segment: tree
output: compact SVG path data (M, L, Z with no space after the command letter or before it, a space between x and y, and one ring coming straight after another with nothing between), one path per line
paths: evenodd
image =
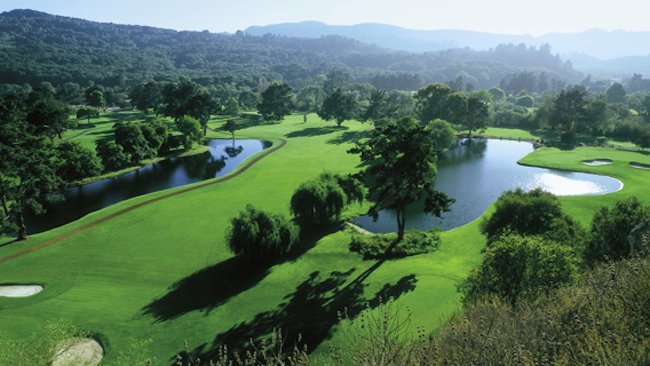
M456 138L455 132L452 126L447 122L441 119L435 119L428 124L429 129L433 140L435 152L439 153L451 147Z
M335 120L339 128L345 120L352 120L355 116L357 105L354 96L348 93L344 93L341 89L337 89L323 101L323 105L318 113L318 116L326 121Z
M560 202L557 197L538 188L525 193L522 189L517 190L504 192L495 203L495 209L492 215L481 223L481 232L488 238L488 245L492 245L501 236L509 233L513 233L524 236L531 235L542 236L561 244L579 248L585 235L579 224L563 213Z
M27 115L27 120L34 128L34 132L47 136L52 139L57 135L60 139L63 132L69 128L69 109L64 103L52 98L44 99L42 98L30 103L29 111Z
M84 147L76 142L65 142L56 146L56 152L57 164L56 175L60 178L69 183L78 181L84 178L95 176L101 173L102 169L101 162L94 152Z
M123 148L124 152L130 156L132 163L138 163L143 160L151 158L157 155L157 151L151 148L140 127L140 123L135 123L131 122L127 123L119 122L114 125L114 134L115 142Z
M517 97L516 105L529 108L534 106L534 100L531 96L527 95L525 95L518 98Z
M492 87L494 88L490 88L488 91L492 97L493 101L498 101L496 102L503 100L506 96L505 92L500 88L496 87Z
M190 116L198 121L203 132L204 137L207 133L207 124L211 115L215 113L218 109L218 103L210 95L206 88L185 78L181 78L180 82L170 83L165 85L162 90L163 102L161 109L164 115L171 117L177 123L186 116Z
M131 156L124 151L123 147L115 143L114 141L102 140L96 145L96 154L101 159L103 167L108 171L112 171L121 169L127 166L131 160Z
M309 86L300 90L297 95L297 109L302 112L306 113L310 113L317 112L324 101L325 95L324 91L320 88L316 86Z
M445 84L431 84L417 91L415 95L416 107L416 112L418 117L421 121L428 122L438 118L447 119L449 114L448 111L448 98L452 93L451 88Z
M292 103L292 98L293 96L291 88L285 84L271 84L262 94L262 101L258 106L258 112L263 116L265 120L275 121L279 121L291 113Z
M577 261L574 254L570 248L541 237L533 236L524 237L511 234L501 238L492 245L486 249L482 263L480 267L472 271L460 287L464 291L464 303L470 303L483 298L495 295L508 302L513 306L521 299L533 299L541 294L546 294L557 288L573 283L577 279L578 271Z
M157 113L160 104L162 103L163 99L162 89L160 84L154 81L147 82L138 84L131 89L129 96L131 99L131 104L138 109L145 112L150 109Z
M643 108L642 115L645 121L650 123L650 94L647 94L643 100Z
M28 211L39 214L45 211L43 204L48 200L50 192L55 192L61 187L63 182L57 176L53 149L50 142L41 137L24 133L3 155L3 160L7 160L0 173L3 185L2 190L5 195L2 199L11 202L10 208L6 207L12 216L17 228L18 240L27 240L27 229L24 217Z
M643 150L649 148L650 148L650 127L645 127L640 133L635 142L637 146Z
M183 134L183 145L186 150L190 150L194 142L201 142L203 136L201 132L201 126L199 122L194 118L186 116L176 121L176 129Z
M235 131L236 131L241 128L241 125L234 119L228 119L224 125L223 129L231 133L232 134L232 138L234 141L235 137Z
M368 106L362 114L360 118L361 121L370 121L374 123L390 118L390 111L389 98L386 92L380 89L374 89L371 94Z
M576 131L582 128L585 121L587 103L585 99L586 93L583 89L575 88L570 90L561 92L554 101L551 107L547 122L552 129L562 131Z
M442 193L434 190L434 183L437 172L436 167L437 157L435 144L430 129L411 118L406 118L397 122L391 122L375 128L367 141L360 142L349 152L360 154L361 161L367 166L362 173L365 185L368 189L368 199L374 203L368 213L376 218L381 209L391 209L396 211L398 231L397 242L403 240L406 222L406 208L413 203L424 200L424 212L432 214L439 217L443 212L447 211L454 200Z
M226 234L226 238L228 245L232 252L248 261L256 263L265 263L271 260L282 257L289 253L298 242L299 234L299 228L281 215L267 213L257 209L253 206L249 204L239 215L231 220L231 224Z
M355 202L363 202L364 192L361 182L355 178L348 176L346 177L329 173L323 173L318 178L312 179L300 185L291 198L291 210L297 222L302 226L318 226L330 224L339 218L341 213L345 206Z
M239 113L239 103L237 99L233 97L229 97L224 104L224 106L223 113L227 115L233 116L237 116Z
M471 138L473 130L484 130L487 126L489 116L489 112L488 107L486 103L479 99L474 97L470 97L467 102L467 113L462 117L461 122L464 128L469 131L469 138Z
M621 103L625 101L626 92L621 83L613 83L607 90L607 99L609 103Z
M613 208L601 207L594 215L592 222L588 241L585 252L585 261L590 264L607 259L612 260L617 260L631 256L633 251L628 240L628 236L636 226L650 219L650 207L641 204L637 198L634 196L627 199L616 202Z
M98 109L102 109L106 107L106 101L104 91L102 87L96 85L86 89L85 94L86 104L90 106L94 107Z
M78 120L79 119L86 118L87 120L88 125L90 125L90 122L91 118L96 118L100 117L99 110L93 107L83 106L77 110L76 116Z

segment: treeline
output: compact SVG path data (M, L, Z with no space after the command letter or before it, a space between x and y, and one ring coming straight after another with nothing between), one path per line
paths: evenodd
M13 84L50 82L57 86L66 83L74 83L86 87L92 82L108 87L129 86L146 79L171 80L181 75L187 76L205 86L215 84L257 89L261 79L282 81L294 88L303 88L335 67L347 70L356 82L366 82L387 90L414 90L432 82L443 82L461 77L478 88L496 86L505 76L522 71L546 72L553 79L575 82L581 77L571 66L551 54L548 46L536 48L519 45L503 45L489 51L478 52L467 49L459 49L421 54L389 51L338 36L329 36L318 39L289 38L269 35L257 37L239 32L233 35L202 32L182 32L148 27L108 24L50 15L28 10L16 10L0 14L0 31L4 35L0 40L0 82Z

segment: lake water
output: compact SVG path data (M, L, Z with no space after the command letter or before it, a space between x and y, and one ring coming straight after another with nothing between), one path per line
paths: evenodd
M68 189L64 192L64 199L47 205L45 215L27 215L26 221L29 234L45 231L62 225L80 218L89 213L133 197L170 188L177 187L225 175L232 171L248 158L270 146L268 142L257 140L234 140L224 140L214 139L207 142L210 151L201 154L192 156L166 159L116 177L103 180Z
M518 165L517 161L534 150L533 144L525 142L490 139L486 140L473 140L471 144L461 140L439 159L436 190L444 192L456 200L449 213L444 213L441 219L422 213L423 204L414 204L407 210L406 229L427 229L438 227L446 230L467 224L479 217L504 191L519 188L526 190L541 188L557 195L595 195L613 192L622 188L622 184L619 180L609 177L582 173L568 172ZM375 223L370 216L359 217L353 222L372 232L393 232L397 229L395 213L390 210L383 210Z

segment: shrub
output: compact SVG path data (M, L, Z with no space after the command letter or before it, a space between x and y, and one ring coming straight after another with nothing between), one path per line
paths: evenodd
M299 230L297 226L281 215L271 214L265 212L257 209L249 204L239 215L231 220L231 226L228 231L226 237L229 247L236 255L252 262L263 263L283 256L289 253L298 240L299 234Z
M553 194L537 189L527 192L517 188L517 190L504 192L495 203L495 212L481 223L481 232L487 236L489 245L500 236L507 233L514 233L522 235L540 235L562 244L569 245L578 249L582 247L585 234L581 226L563 213L559 200Z
M318 178L310 180L302 184L296 191L291 199L291 209L297 221L303 226L318 226L330 224L339 218L341 213L345 206L355 201L360 202L363 200L364 192L363 186L357 179L350 176L345 177L329 173L323 173Z
M510 234L502 237L486 249L484 260L479 268L473 270L460 287L464 293L464 302L469 303L477 300L495 295L514 305L520 298L532 298L573 282L578 272L577 261L571 249L541 237L532 236L526 237Z
M440 236L438 231L435 230L431 231L410 231L406 232L403 240L396 244L397 238L397 234L393 233L386 234L366 235L354 235L349 246L350 251L359 253L366 259L381 259L400 258L433 252L439 248L440 242Z
M650 219L650 207L642 205L635 196L617 202L613 208L602 207L595 213L593 218L588 242L585 251L585 262L590 263L607 259L616 260L628 257L633 253L628 237L634 228L638 225Z

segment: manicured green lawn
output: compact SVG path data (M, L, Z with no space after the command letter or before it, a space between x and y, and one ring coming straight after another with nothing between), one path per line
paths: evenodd
M289 330L300 328L307 343L316 347L318 357L327 352L327 346L344 347L350 342L347 336L337 330L337 313L346 309L351 313L377 304L372 299L397 297L401 307L410 309L413 315L412 323L432 332L453 313L460 310L460 296L455 287L471 269L479 264L484 240L478 230L478 220L460 228L443 233L441 247L437 252L389 262L364 261L347 249L351 234L345 230L311 235L300 255L266 269L247 268L233 259L225 244L224 235L229 220L249 202L265 210L288 214L291 194L300 183L325 171L347 173L358 169L358 157L345 153L369 126L358 123L345 123L346 129L338 129L311 114L306 124L302 124L302 115L290 116L280 124L249 127L237 132L237 138L285 138L288 143L233 179L146 205L52 245L0 265L0 278L3 283L43 283L46 290L31 299L0 299L0 336L19 337L36 331L48 319L68 319L81 328L98 333L106 343L108 364L134 339L150 339L154 341L144 353L156 356L158 364L169 364L186 339L191 350L202 352L213 350L215 340L237 345L254 336L270 333L274 326ZM524 163L608 174L625 181L625 190L608 196L563 198L566 209L586 223L597 206L636 193L646 202L650 202L647 188L650 172L626 167L628 160L650 163L649 156L606 149L577 149L571 152L542 148L524 159ZM145 200L162 195L168 191L136 198L89 215L74 223L33 237L27 242L0 246L1 258ZM612 166L590 167L579 164L582 159L605 157L615 160ZM363 212L364 207L355 206L345 214L351 216ZM224 133L211 131L210 137L228 137ZM217 129L222 120L213 120L209 126ZM86 134L75 139L91 139Z

